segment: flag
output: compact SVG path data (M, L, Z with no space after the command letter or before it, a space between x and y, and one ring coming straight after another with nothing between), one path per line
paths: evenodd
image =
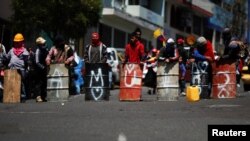
M160 28L157 28L154 32L153 34L154 38L155 38L160 41L161 41L164 47L166 47L166 39L163 32Z

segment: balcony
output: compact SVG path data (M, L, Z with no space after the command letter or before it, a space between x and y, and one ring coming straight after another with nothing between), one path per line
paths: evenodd
M158 14L156 14L156 13L141 6L135 5L127 5L125 9L125 12L135 17L137 17L146 21L148 21L148 22L156 25L162 27L164 26L164 18Z

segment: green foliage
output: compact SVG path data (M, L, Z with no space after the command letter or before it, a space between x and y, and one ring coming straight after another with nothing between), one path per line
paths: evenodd
M27 34L31 33L35 31L39 31L43 30L49 33L55 34L60 33L67 37L76 38L83 36L87 28L91 26L96 26L98 22L101 15L100 14L102 9L101 0L41 0L12 0L12 4L14 13L12 17L12 21L14 30L19 32L23 32Z

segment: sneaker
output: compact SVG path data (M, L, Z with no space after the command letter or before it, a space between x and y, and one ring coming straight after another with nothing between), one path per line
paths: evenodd
M237 84L238 89L240 86L240 84Z
M40 97L42 96L37 96L36 98L36 102L43 102L42 98Z
M181 93L182 96L186 96L186 93L185 92L181 92Z

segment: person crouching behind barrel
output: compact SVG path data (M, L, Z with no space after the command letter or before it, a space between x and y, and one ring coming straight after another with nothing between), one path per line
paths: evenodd
M164 62L169 63L174 62L178 62L179 54L178 50L175 44L175 41L171 38L170 37L167 41L166 47L162 47L160 50L160 51L158 59L159 62Z
M9 60L8 68L13 69L19 70L18 71L21 75L21 101L22 103L25 102L26 98L25 81L26 77L26 73L28 64L27 64L29 56L29 53L25 47L24 42L24 38L22 34L21 33L17 33L14 37L14 47L10 50L6 56L7 60Z
M195 63L197 67L194 67L197 69L192 69L192 78L191 85L198 85L201 87L200 96L202 98L210 98L211 91L212 87L211 85L212 81L212 63L214 60L214 51L211 42L204 37L202 36L198 38L196 42L196 48L194 49L193 56L195 60L191 60L191 62L195 62L193 64ZM196 73L199 72L199 74ZM204 95L203 93L204 91Z
M109 80L111 67L107 62L108 55L107 50L107 48L105 44L101 42L99 34L100 33L94 32L91 35L91 43L86 46L84 54L85 68L85 77L86 83L84 84L86 93L85 96L85 100L92 100L96 101L103 100L108 100L109 98L109 84L110 84Z
M74 77L73 76L74 69L73 67L74 53L73 49L68 45L67 45L63 36L59 34L55 38L55 45L51 47L48 54L46 58L46 63L48 66L53 63L54 64L62 64L64 63L66 68L68 69L68 74L70 78ZM70 90L74 89L71 87L74 87L72 79L70 79L69 80L69 88ZM72 93L72 91L68 91L70 92L71 95Z

